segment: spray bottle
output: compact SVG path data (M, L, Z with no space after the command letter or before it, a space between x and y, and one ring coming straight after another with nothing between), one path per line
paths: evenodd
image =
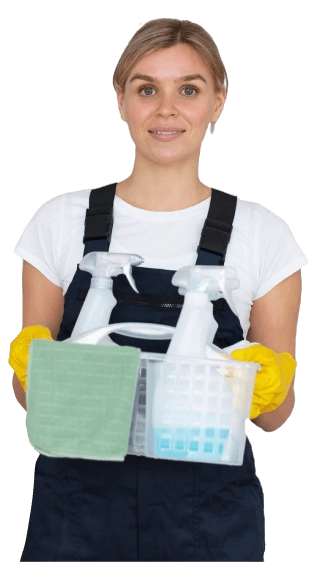
M235 313L230 291L239 287L239 281L236 277L236 270L230 267L214 266L195 266L185 266L176 272L172 279L173 285L179 286L179 293L184 295L184 304L172 340L166 354L174 356L185 356L201 358L207 357L207 345L212 344L218 325L213 316L213 306L211 302L223 296Z
M112 278L124 273L131 287L138 293L132 274L132 265L137 266L145 261L141 256L134 254L117 253L107 252L92 252L85 255L79 266L81 270L87 271L92 274L91 284L86 298L73 330L72 337L75 337L85 332L108 325L112 310L116 304L116 300L113 294L113 282Z
M228 405L232 405L232 393L222 373L215 381L218 391L213 399L215 406L209 406L209 385L217 369L208 358L221 358L218 352L219 348L212 344L218 325L214 318L212 301L224 296L234 313L235 311L230 292L239 287L239 281L236 277L236 270L230 267L216 266L195 266L182 267L173 276L172 283L179 287L179 293L184 295L184 304L166 355L165 369L155 386L152 418L154 451L156 457L175 459L195 460L198 456L205 461L217 462L222 455L230 430L230 418ZM174 386L175 393L164 393L168 386ZM211 424L212 419L217 422ZM175 360L174 355L180 359Z

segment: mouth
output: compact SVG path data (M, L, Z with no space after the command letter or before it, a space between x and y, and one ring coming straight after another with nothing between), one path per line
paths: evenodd
M179 133L183 133L184 131L185 130L180 130L166 131L154 130L150 130L149 133L151 133L159 135L172 135Z
M153 137L155 139L159 141L170 141L176 139L182 135L185 131L185 130L177 128L169 127L157 127L154 129L152 129L148 131Z

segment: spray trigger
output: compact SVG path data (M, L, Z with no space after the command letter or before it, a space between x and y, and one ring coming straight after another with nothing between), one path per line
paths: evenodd
M139 293L139 291L138 291L134 280L132 276L132 269L130 263L128 263L123 266L123 272L125 275L129 283L136 293Z

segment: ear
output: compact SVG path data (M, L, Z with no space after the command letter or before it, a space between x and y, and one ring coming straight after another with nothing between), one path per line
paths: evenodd
M119 109L120 115L122 120L126 122L124 107L124 92L118 87L116 92L117 94L118 107Z
M222 90L216 93L216 98L215 102L214 115L212 120L211 121L215 123L217 121L221 114L226 100L226 91L224 87L222 87Z

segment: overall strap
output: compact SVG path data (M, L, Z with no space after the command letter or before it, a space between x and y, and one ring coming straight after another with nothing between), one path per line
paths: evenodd
M230 239L232 230L232 226L237 203L237 197L212 188L210 205L207 218L206 218L197 250L198 255L196 265L224 265L227 249ZM114 183L97 189L93 189L90 194L89 207L86 212L85 229L83 241L85 245L84 255L93 251L108 251L113 227L113 204L116 188L116 183Z
M89 207L86 212L85 225L85 230L83 240L85 246L84 255L94 251L108 251L113 227L113 204L116 188L116 183L115 183L96 189L91 190L89 201Z
M204 224L198 249L196 265L224 265L227 247L231 237L233 219L236 209L237 197L212 189L210 207ZM85 248L84 255L90 252L99 251L107 252L109 248L113 225L113 206L117 183L91 190L89 202L89 207L86 212L84 239ZM172 285L174 292L170 294L169 289L155 295L142 293L138 295L130 290L129 284L124 291L118 285L119 279L115 278L113 292L118 304L139 305L150 310L157 308L166 308L175 311L182 308L184 299ZM70 335L87 293L90 285L91 274L78 268L67 295L73 293L76 308L66 326L66 332L61 333L61 339L66 338ZM224 298L213 301L213 309L220 309L220 314L224 314L225 305ZM139 268L135 268L135 282L140 282L144 272ZM171 278L174 272L169 271L170 278L167 284L171 287Z
M233 221L236 209L237 201L237 197L233 195L212 188L210 205L207 217L204 224L199 245L197 249L198 257L196 263L198 265L224 265L227 249L231 236Z

